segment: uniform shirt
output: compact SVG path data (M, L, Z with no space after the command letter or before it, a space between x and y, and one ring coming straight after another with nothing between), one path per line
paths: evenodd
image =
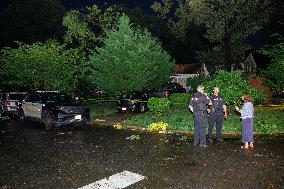
M214 95L209 96L210 99L212 103L212 105L210 109L212 111L223 111L223 105L225 105L225 104L223 96L219 96L219 95L217 96L213 94Z
M251 118L253 118L254 110L253 104L251 102L248 102L244 103L244 104L241 110L240 109L241 117L242 119Z
M189 104L192 108L193 106L193 110L194 112L201 111L206 111L207 109L207 104L209 104L210 100L207 98L205 94L198 92L191 96Z

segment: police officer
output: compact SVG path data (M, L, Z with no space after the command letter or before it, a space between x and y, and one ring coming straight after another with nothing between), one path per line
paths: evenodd
M212 103L212 104L209 110L209 118L208 137L208 141L212 142L213 141L212 134L212 130L215 124L216 124L216 137L217 141L223 141L221 133L222 128L223 116L226 118L227 116L227 111L223 96L219 96L219 89L216 85L213 90L213 94L210 96L209 97Z
M197 88L197 93L194 94L190 99L189 105L189 109L193 112L194 120L194 144L195 146L198 145L201 147L208 147L206 144L206 123L207 109L207 105L211 105L211 101L210 99L204 91L204 87L203 85L199 85Z

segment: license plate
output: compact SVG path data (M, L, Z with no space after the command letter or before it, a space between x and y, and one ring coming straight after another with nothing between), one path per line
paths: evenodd
M80 115L75 115L75 119L81 119L82 116Z
M125 106L124 108L123 106L122 110L126 110Z

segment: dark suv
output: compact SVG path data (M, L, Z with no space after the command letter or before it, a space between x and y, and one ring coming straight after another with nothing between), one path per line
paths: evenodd
M176 93L186 93L186 89L178 83L167 83L163 85L157 89L153 90L152 91L153 96L158 97L169 97L171 94Z
M18 117L19 109L19 101L23 96L24 95L28 93L26 92L17 92L13 91L15 92L0 92L0 115L5 116L7 116L11 118L16 118Z
M132 92L134 93L123 94L119 99L117 103L117 108L119 112L138 112L142 113L147 111L148 110L147 105L148 99L152 96L150 93L146 92Z
M78 124L85 125L88 121L90 117L89 113L89 109L74 102L72 98L64 93L56 92L48 92L44 91L42 92L28 93L22 101L20 108L20 119L24 120L28 119L29 120L40 122L44 124L48 131L52 126L57 126L74 124Z

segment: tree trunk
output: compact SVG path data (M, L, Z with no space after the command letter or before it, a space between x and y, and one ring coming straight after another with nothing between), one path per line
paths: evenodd
M227 25L229 24L226 21L225 23L225 29L224 46L224 58L225 70L230 72L231 71L232 59L231 41L231 34L229 29Z

